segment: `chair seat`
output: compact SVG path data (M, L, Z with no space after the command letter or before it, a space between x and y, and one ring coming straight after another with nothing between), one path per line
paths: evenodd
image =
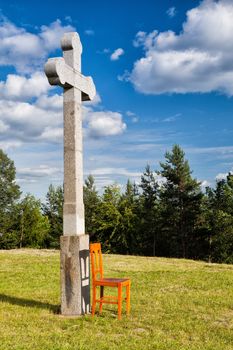
M122 284L123 286L128 284L131 281L127 278L101 278L103 279L96 280L94 283L97 285L108 286L106 285L111 286L117 286L118 284Z

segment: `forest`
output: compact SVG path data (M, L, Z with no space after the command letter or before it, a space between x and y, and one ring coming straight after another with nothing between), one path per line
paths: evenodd
M96 189L94 176L90 175L85 179L84 190L85 220L86 230L92 242L101 242L104 252L133 255L156 256L195 259L221 263L233 263L233 174L229 173L226 179L217 180L214 188L208 187L203 190L200 183L194 178L184 152L179 145L174 145L170 152L166 152L158 170L152 170L150 165L146 165L139 184L133 183L128 179L124 189L116 183L105 187L100 195ZM60 236L62 231L63 186L49 185L44 203L31 194L22 194L19 186L16 181L16 169L13 161L0 149L0 249L12 249L25 247L58 249Z

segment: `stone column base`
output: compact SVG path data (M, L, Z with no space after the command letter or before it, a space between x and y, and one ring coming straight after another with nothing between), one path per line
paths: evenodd
M90 312L90 284L89 261L89 236L84 234L85 235L67 236L61 236L60 241L61 283L61 314L68 316L82 315Z

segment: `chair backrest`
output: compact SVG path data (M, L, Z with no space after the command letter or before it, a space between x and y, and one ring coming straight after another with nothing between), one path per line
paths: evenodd
M101 244L99 243L93 243L91 244L90 245L91 264L92 266L92 279L93 281L103 278L103 266L102 259Z

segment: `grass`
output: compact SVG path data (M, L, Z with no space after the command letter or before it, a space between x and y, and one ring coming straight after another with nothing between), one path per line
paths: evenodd
M175 350L232 350L233 338L233 265L220 265L186 260L110 255L104 255L104 261L107 276L126 276L131 278L132 286L131 314L128 318L123 314L122 320L118 322L116 306L110 305L104 305L102 314L93 318L89 315L77 318L64 318L57 313L59 309L59 253L55 251L31 250L18 250L14 251L0 251L0 350L36 350L117 349L138 350L142 349Z

